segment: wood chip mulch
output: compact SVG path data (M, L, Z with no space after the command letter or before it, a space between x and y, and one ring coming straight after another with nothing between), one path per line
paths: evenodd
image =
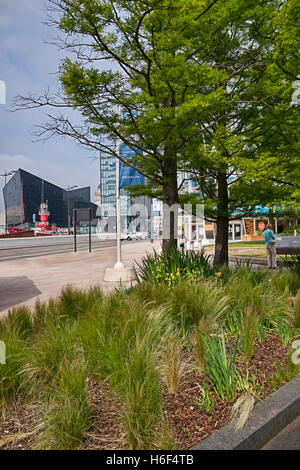
M0 417L0 450L30 450L34 445L35 438L41 427L41 410L42 406L41 403L32 403L24 405L17 403L12 407L6 409Z
M89 399L92 404L92 407L94 411L93 424L92 426L86 434L80 447L80 450L89 450L93 449L98 450L123 450L128 449L122 429L121 413L122 405L119 401L117 396L111 389L107 380L99 383L90 383L89 392Z
M173 433L176 439L176 444L178 449L187 450L201 440L230 421L231 410L238 397L244 393L240 391L233 400L224 403L216 397L215 401L214 410L211 414L200 410L196 404L200 394L200 390L204 377L200 375L196 368L196 357L194 361L195 366L194 369L189 371L184 379L184 385L176 395L168 395L165 389L164 397L168 412L169 419ZM254 371L257 384L263 385L264 392L260 398L264 398L270 394L270 388L267 381L276 371L276 363L284 364L287 358L287 348L283 346L279 339L276 335L269 334L262 343L256 341L253 355L248 368L250 377ZM245 370L245 366L242 360L237 360L237 368L240 372Z
M239 392L235 399L224 403L216 397L214 409L211 413L200 410L196 403L200 394L200 388L204 378L197 368L196 358L193 353L184 351L184 358L188 364L187 370L178 393L174 395L168 394L165 384L163 387L163 397L165 409L168 416L177 449L185 450L191 447L225 424L230 421L231 408L236 400L243 392ZM80 449L115 450L128 449L122 427L122 406L117 397L111 390L107 380L100 383L89 382L89 398L94 411L93 424L83 439ZM6 446L0 447L0 449L33 449L36 436L34 430L38 428L41 418L42 404L31 404L26 406L19 405L8 411L4 417L0 418L0 440L8 436L15 435L24 438L8 442ZM262 393L260 398L264 398L271 393L267 381L276 370L276 364L286 364L288 347L283 346L277 335L269 334L262 343L256 341L253 356L249 365L250 378L255 374L257 383L262 386ZM245 366L243 360L237 360L237 367L238 371L245 371Z

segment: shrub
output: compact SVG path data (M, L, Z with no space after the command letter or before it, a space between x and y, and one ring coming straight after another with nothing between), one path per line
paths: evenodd
M87 291L79 289L75 289L69 286L62 290L61 294L57 302L57 310L59 313L59 315L68 318L73 318L75 319L89 311L96 306L98 307L102 301L102 292L98 286L91 288Z
M62 360L68 360L71 362L74 358L78 342L77 331L77 323L66 321L58 324L52 319L47 326L28 349L25 357L25 361L22 371L23 377L31 392L35 396L42 396L47 390L52 381L56 379Z
M300 250L294 250L294 253L289 256L291 257L285 256L284 258L282 257L284 265L289 271L294 272L299 276L300 276Z
M205 367L214 390L222 401L231 400L236 394L239 378L236 368L237 341L234 348L230 347L229 348L228 356L226 352L224 336L222 333L221 338L219 336L213 337L207 336L203 338L205 346L205 352L204 359Z
M226 284L226 292L231 299L234 310L238 312L245 312L250 305L257 316L258 322L261 327L276 327L279 320L283 318L286 321L291 321L292 316L289 307L289 297L290 293L287 289L282 292L274 291L270 282L264 276L258 283L258 277L244 269L239 268L232 276Z
M215 400L214 396L209 390L208 385L206 381L204 381L202 387L200 387L200 391L201 395L200 394L197 400L194 404L198 407L200 411L204 411L210 414L214 411L215 405Z
M298 234L300 233L300 227L299 223L298 225L291 227L288 228L283 231L280 235L281 236L289 235L293 235L294 233L295 228Z
M288 355L287 363L283 364L276 363L276 372L272 374L268 382L270 386L271 392L273 392L280 388L283 384L291 380L297 376L300 372L300 364L297 360L295 363L295 358L294 356L295 350L291 348ZM296 359L300 358L296 351Z
M92 413L88 403L87 370L84 360L79 353L75 361L69 362L65 357L61 362L57 378L54 385L53 396L48 409L45 419L45 430L41 437L40 447L47 449L63 450L76 448L80 443L86 430L90 427Z
M227 315L224 323L224 327L225 331L229 333L232 336L237 336L239 335L242 328L242 326L244 315L242 311L232 310L231 311L228 315Z
M135 287L133 291L130 295L139 301L144 303L148 303L153 305L159 307L166 303L169 295L169 288L166 284L162 283L157 284L150 282L144 282L139 284Z
M185 279L195 280L200 278L203 276L210 276L214 274L215 270L210 262L210 255L205 255L204 250L203 249L200 253L188 252L184 254L175 248L171 248L168 252L163 251L159 254L154 250L153 254L148 254L142 259L141 263L137 263L136 276L137 281L142 282L165 283L170 287L176 285L180 280Z
M13 331L9 334L6 334L5 337L1 336L1 339L5 342L6 350L6 364L0 364L0 408L4 409L8 405L9 405L20 396L25 396L26 389L21 372L24 365L24 355L27 345L25 341L20 339Z
M6 363L0 365L0 407L3 409L10 404L20 396L24 396L28 392L22 375L22 371L25 361L26 354L33 331L33 326L29 309L25 307L18 307L12 309L4 318L0 320L0 339L5 343L6 353Z
M21 339L25 339L33 333L33 324L30 310L25 305L20 307L16 307L9 311L7 315L3 317L0 321L0 335L1 339L7 334L14 334L17 338Z
M93 312L80 320L79 333L87 359L89 372L95 377L108 377L113 390L117 393L124 404L123 413L123 422L128 442L133 449L142 449L149 448L161 412L161 394L159 382L159 374L156 367L157 356L160 352L164 336L168 331L168 319L162 309L152 309L148 304L139 302L134 295L127 295L119 290L104 300L98 312Z
M286 291L286 290L289 291L292 296L295 296L300 288L300 277L297 273L292 271L287 271L289 272L284 272L274 273L271 278L271 285L274 290L279 292L282 293Z
M197 283L182 282L173 288L169 295L169 299L167 304L167 308L170 316L175 322L178 327L184 326L187 331L194 327L198 327L201 320L201 328L213 330L223 321L230 308L230 300L221 286L217 285L215 281L203 280Z
M168 391L171 394L176 394L178 391L183 377L186 371L185 365L181 358L181 348L180 341L177 334L171 333L167 338L165 342L164 349L164 357L165 365L164 369Z
M170 424L167 416L166 415L166 410L163 415L160 418L161 423L160 430L159 430L155 439L154 446L155 449L166 450L175 450L177 449L175 441L175 439L170 428Z
M120 309L123 303L124 294L120 292L115 292L102 301L98 309L93 309L79 320L78 334L80 339L80 342L84 350L88 366L89 372L97 380L106 377L110 372L107 359L109 352L109 339L118 326L118 322L120 314Z
M144 341L136 343L131 350L127 361L124 379L124 383L126 390L124 398L125 404L124 411L124 426L127 436L127 440L133 450L141 450L151 448L151 443L153 439L155 428L162 413L161 402L161 393L159 381L159 375L156 366L156 360L155 353L145 346Z
M296 297L294 306L295 312L295 327L299 329L300 329L300 292Z
M250 362L252 355L254 347L256 335L257 323L257 315L253 307L254 306L248 306L246 310L243 320L241 331L241 335L243 351L245 360L247 364Z

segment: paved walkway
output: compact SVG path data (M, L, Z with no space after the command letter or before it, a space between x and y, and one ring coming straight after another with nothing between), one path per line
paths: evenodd
M118 285L104 282L104 272L106 267L112 267L116 260L116 246L103 248L91 253L86 252L57 254L45 256L1 262L0 281L0 315L4 314L10 308L14 306L24 304L32 306L37 300L46 301L51 297L56 297L64 286L71 285L75 287L86 288L99 284L104 291L109 291ZM140 260L147 252L151 252L154 247L157 251L160 247L160 242L152 243L148 242L129 243L122 246L123 261L126 267L132 266L134 260Z
M297 418L285 428L276 436L263 447L262 450L300 450L300 416Z

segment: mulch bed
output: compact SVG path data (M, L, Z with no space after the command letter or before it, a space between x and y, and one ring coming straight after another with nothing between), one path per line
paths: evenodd
M241 392L232 401L224 403L216 397L214 410L211 414L200 410L196 404L200 391L200 387L204 377L197 370L196 358L193 353L184 351L184 359L190 364L185 375L179 391L176 395L169 395L165 385L163 385L163 397L171 428L178 449L184 450L188 449L231 420L230 417L232 406ZM89 382L89 396L94 409L94 417L93 424L83 440L80 449L115 450L128 449L122 427L122 406L117 397L111 390L107 380L100 383ZM35 445L37 432L33 434L29 434L41 424L41 404L31 404L24 406L20 405L8 411L5 417L0 420L0 449L32 449ZM256 342L253 356L249 365L250 376L255 373L257 383L263 386L262 399L270 394L270 387L266 381L276 372L276 364L286 362L288 348L284 347L276 334L269 334L262 343ZM24 438L9 442L5 446L1 446L1 439L13 435L19 435L24 433ZM240 371L245 370L243 361L237 361L237 367Z
M189 372L185 378L185 385L175 396L171 396L165 392L165 401L167 406L169 419L171 424L172 430L176 438L177 448L184 450L188 449L230 421L231 410L233 405L237 399L243 392L239 393L233 400L224 403L216 397L215 402L214 410L211 414L200 410L195 403L197 402L200 394L200 386L204 377L200 376L198 371L194 369ZM255 371L256 381L260 385L264 384L264 398L270 394L270 386L264 382L276 372L276 364L281 363L285 363L287 356L287 348L283 346L279 339L276 335L269 334L265 339L263 343L256 342L253 356L249 365L249 375ZM245 370L244 361L237 361L237 369L241 371ZM196 365L196 357L194 362Z
M6 409L4 415L0 419L0 450L25 450L32 449L34 446L35 438L41 424L41 409L42 405L39 403L32 403L24 405L21 403L16 403L13 407ZM3 443L7 445L1 445L2 439Z
M104 382L90 384L89 397L92 404L93 402L94 416L93 425L87 433L80 447L80 450L85 450L90 449L101 450L128 449L125 439L125 435L122 431L121 413L122 405L119 401L117 395L112 392L107 381L102 381Z

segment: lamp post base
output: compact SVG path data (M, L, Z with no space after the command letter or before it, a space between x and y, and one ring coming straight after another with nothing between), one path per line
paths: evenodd
M129 282L134 280L135 278L135 274L133 269L131 268L127 268L123 266L120 262L121 266L119 268L118 263L112 268L106 268L104 276L104 281L109 282Z

